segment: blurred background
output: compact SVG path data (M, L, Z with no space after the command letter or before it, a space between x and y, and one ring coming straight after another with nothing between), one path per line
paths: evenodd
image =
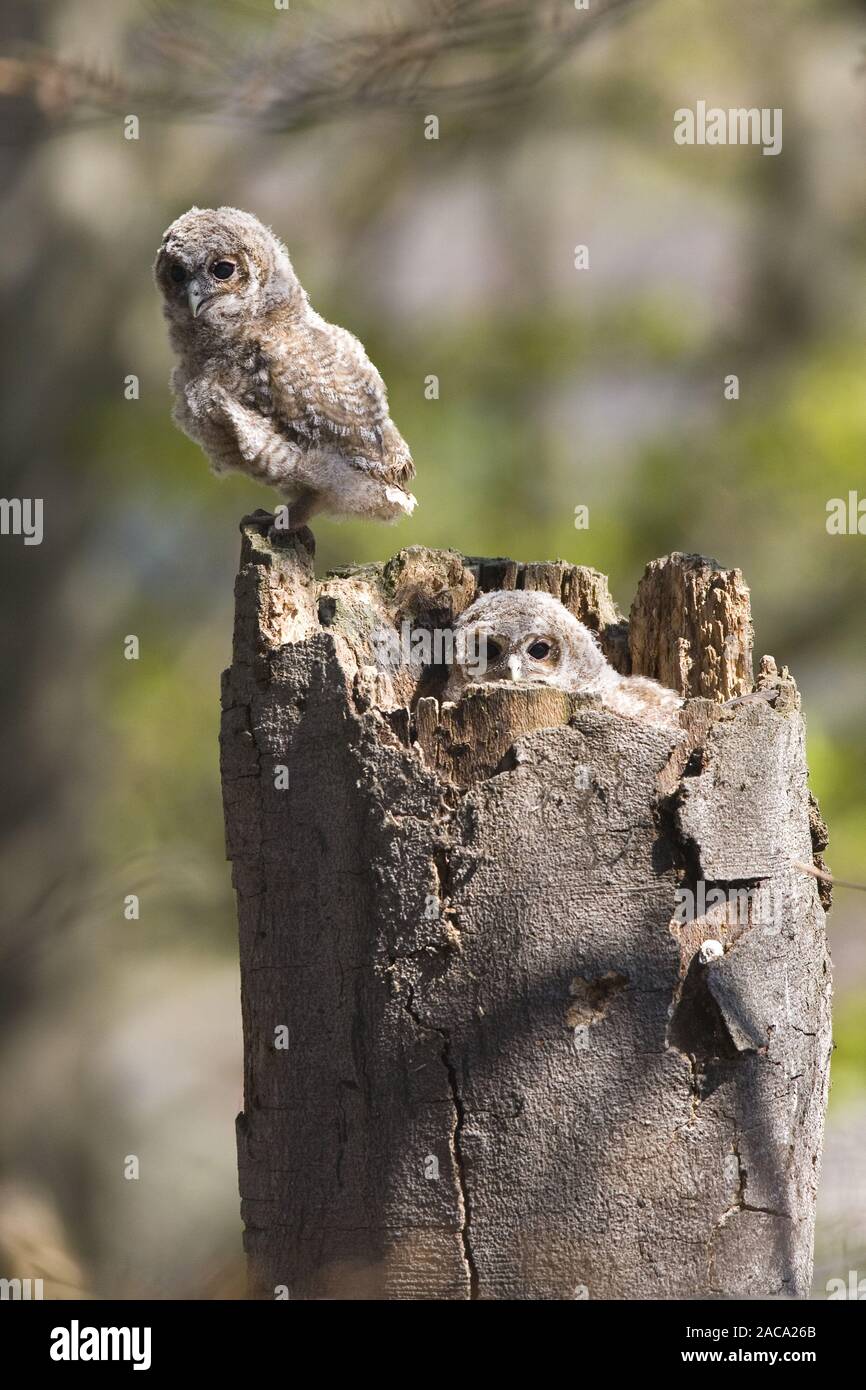
M146 4L125 0L44 0L0 15L0 278L5 296L3 497L44 497L44 544L1 537L0 858L4 919L0 960L0 1273L45 1277L47 1295L226 1298L243 1294L233 1123L241 1104L241 1046L233 895L224 850L217 758L219 675L229 661L238 518L275 497L239 477L218 481L170 420L170 353L150 269L165 226L190 205L234 204L254 212L284 239L316 309L359 334L388 384L394 417L416 456L418 512L394 528L318 522L318 566L381 559L412 543L532 560L559 558L603 569L624 612L646 562L675 549L701 551L743 571L752 591L758 651L790 666L803 692L813 784L831 832L828 860L836 875L866 882L864 675L866 537L826 533L827 500L866 488L866 89L864 5L837 0L595 0L584 14L564 0L323 3ZM836 975L833 1081L817 1242L815 1296L831 1278L866 1266L866 897L839 888L829 924ZM783 153L675 145L672 112L697 103L784 108ZM740 400L723 398L727 374L740 376ZM590 270L574 269L575 245L589 246ZM139 636L140 660L124 659L126 635ZM140 919L124 918L126 895L140 896ZM589 530L574 529L577 505L589 506ZM139 1157L139 1181L124 1178L126 1156ZM125 139L127 115L139 116L139 139ZM439 140L424 138L428 115L439 117ZM139 399L125 398L127 375L139 378Z

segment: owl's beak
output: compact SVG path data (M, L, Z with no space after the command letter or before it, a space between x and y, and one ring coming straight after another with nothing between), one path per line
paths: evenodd
M190 310L194 319L204 309L214 296L206 291L196 278L191 278L188 284L187 293Z
M519 656L515 655L511 655L507 661L507 666L508 680L517 681L521 679L521 664Z

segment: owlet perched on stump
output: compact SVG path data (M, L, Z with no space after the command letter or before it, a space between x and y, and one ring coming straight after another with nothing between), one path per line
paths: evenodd
M683 702L678 695L649 678L622 676L609 665L593 633L550 594L531 591L500 591L483 594L462 614L455 625L455 663L444 691L444 700L456 701L470 684L503 681L523 681L556 686L568 692L597 696L606 709L651 723L678 727L677 713Z
M390 417L385 384L354 335L323 320L311 307L282 243L252 215L230 207L189 210L167 229L153 269L179 361L172 374L176 422L206 453L216 473L235 469L278 489L289 503L288 529L297 530L316 512L390 520L412 512L416 500L405 486L415 473L409 450Z

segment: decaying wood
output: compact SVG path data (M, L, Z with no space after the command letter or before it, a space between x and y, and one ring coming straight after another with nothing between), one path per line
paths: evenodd
M810 800L796 687L766 658L759 683L784 687L784 699L723 705L752 687L748 596L740 577L698 557L672 557L649 566L626 628L600 574L564 564L526 565L412 548L389 562L315 580L310 534L273 545L262 516L245 521L233 665L224 680L222 750L227 842L238 899L245 1045L245 1103L238 1125L240 1185L254 1295L298 1298L505 1299L806 1295L829 1063L829 966L817 882L791 865L811 859L821 837ZM439 705L444 671L383 656L382 632L447 627L481 588L538 587L556 594L637 672L680 679L690 694L679 731L646 726L554 689L476 687L457 705ZM680 921L676 891L693 893L695 913ZM699 948L710 939L724 948L703 964ZM705 902L711 887L724 889L724 902Z
M749 592L739 570L723 570L715 561L699 556L676 553L648 565L633 602L629 626L629 642L634 673L652 677L683 695L725 701L752 689L752 629Z

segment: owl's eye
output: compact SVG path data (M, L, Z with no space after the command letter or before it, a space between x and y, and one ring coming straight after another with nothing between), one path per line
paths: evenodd
M172 281L178 284L182 283L186 278L186 271L180 264L176 263L171 265L169 273Z
M479 651L481 657L487 665L492 665L499 661L502 655L502 648L500 644L489 638L483 637L480 641Z
M540 661L546 659L549 655L551 651L551 644L543 640L536 640L527 648L529 656L536 660Z
M234 274L236 266L231 262L226 260L222 260L215 263L212 267L212 273L214 277L220 280L227 280Z

